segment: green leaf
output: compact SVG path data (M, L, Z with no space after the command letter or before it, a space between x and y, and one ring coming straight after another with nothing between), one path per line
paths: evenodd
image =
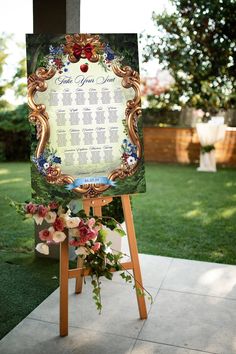
M126 234L124 230L118 227L116 227L113 231L117 232L121 237L126 236Z
M108 233L106 232L108 231L103 228L102 227L99 231L99 238L101 242L105 242L106 240L107 235Z

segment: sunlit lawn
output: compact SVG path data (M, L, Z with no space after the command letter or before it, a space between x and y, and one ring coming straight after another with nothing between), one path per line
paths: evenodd
M166 165L158 164L147 164L146 169L147 193L133 196L133 209L136 230L140 252L177 257L236 264L236 169L219 169L217 173L211 173L197 172L195 166ZM15 213L14 209L9 206L5 196L20 201L30 200L30 174L29 163L1 163L0 168L0 220L1 228L0 249L18 251L32 251L34 243L33 233L34 233L32 221L22 222L20 216Z
M147 193L138 195L132 197L133 210L139 250L143 253L225 263L236 264L236 169L221 169L216 173L201 173L196 171L196 167L190 166L148 164L146 168ZM52 260L34 259L34 229L31 221L22 222L21 217L9 206L6 197L21 201L30 200L30 174L29 163L1 163L0 168L0 268L0 309L0 337L4 335L41 302L52 291L58 286L58 263Z
M136 229L140 252L144 253L215 262L236 264L236 169L221 169L216 173L197 172L196 167L190 166L168 165L155 165L148 165L146 169L147 193L133 197L133 209Z

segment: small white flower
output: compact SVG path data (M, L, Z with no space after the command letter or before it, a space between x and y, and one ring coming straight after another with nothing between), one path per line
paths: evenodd
M78 226L80 222L81 221L79 217L69 217L65 219L67 229L68 228L74 228Z
M85 247L81 246L79 247L75 250L75 254L78 255L85 255L85 256L89 254L88 250L85 248Z
M79 229L77 228L73 228L75 229L71 229L67 230L69 231L69 236L72 237L79 237L80 233L79 235Z
M112 253L112 249L110 247L106 247L105 252L106 254L111 253Z
M45 217L45 221L50 224L50 223L54 223L56 219L57 215L56 212L49 211L46 215Z
M45 255L49 255L49 248L47 244L45 243L38 243L35 248L38 252Z
M54 60L53 59L49 59L48 63L49 65L53 65L54 64Z
M50 166L50 164L48 163L44 163L43 167L46 171Z
M44 218L39 216L38 214L34 214L33 217L37 225L41 225L44 219Z
M55 231L53 234L53 241L57 243L63 242L65 240L66 236L66 234L64 232L60 231Z
M129 166L134 165L136 163L136 159L132 156L130 156L127 158L127 162Z
M60 216L60 218L63 218L65 220L69 217L71 212L70 212L69 208L65 214L65 210L61 207L63 206L60 206L57 212L58 216Z

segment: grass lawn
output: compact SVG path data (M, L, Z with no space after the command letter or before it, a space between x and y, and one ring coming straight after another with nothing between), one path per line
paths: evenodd
M146 166L147 193L133 197L133 209L139 252L143 253L214 262L236 264L236 169L221 169L216 173L197 172L195 166L164 165L155 164Z
M30 169L28 163L0 163L0 223L1 227L0 242L0 280L1 284L0 289L0 338L2 337L33 310L39 304L54 290L58 287L58 262L51 260L35 258L33 249L34 247L34 227L32 221L22 222L22 219L9 204L5 197L9 197L18 201L24 201L30 198Z
M133 196L132 200L135 224L138 241L139 251L144 253L224 263L236 264L236 169L221 169L216 173L205 173L197 172L195 167L189 166L150 164L146 166L147 193ZM0 168L0 223L1 227L0 248L0 279L1 283L0 292L0 338L5 334L30 312L47 296L58 286L58 262L46 259L35 259L33 250L34 246L34 228L31 221L24 222L8 204L5 197L20 201L30 200L30 176L29 163L1 163Z

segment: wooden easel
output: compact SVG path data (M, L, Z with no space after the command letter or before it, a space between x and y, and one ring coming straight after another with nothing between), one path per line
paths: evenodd
M76 278L75 293L79 294L82 291L83 277L89 274L89 269L83 268L83 262L81 258L78 258L77 269L69 269L69 249L68 238L66 238L64 242L61 243L60 250L60 336L68 336L68 283L70 278ZM142 290L142 279L138 255L138 251L136 239L132 213L129 194L121 196L123 210L127 231L131 260L131 261L122 263L122 267L125 269L129 269L133 270L136 289L140 289ZM102 207L110 203L113 199L113 197L101 197L103 198L85 199L83 201L83 207L87 215L89 215L90 208L93 208L94 215L98 216L102 216ZM140 296L138 290L136 290L136 293L139 311L140 319L147 319L147 314L145 300L144 296Z

